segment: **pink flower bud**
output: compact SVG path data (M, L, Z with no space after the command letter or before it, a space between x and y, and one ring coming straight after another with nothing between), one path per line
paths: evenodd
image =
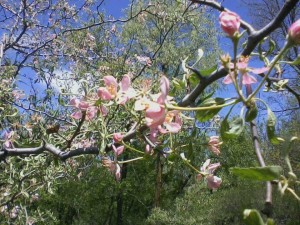
M297 21L293 23L289 29L288 36L289 40L293 42L293 44L300 44L300 19L297 20Z
M121 142L123 139L123 135L120 133L114 133L113 136L113 140L116 142Z
M240 27L240 18L236 13L228 11L224 11L220 14L219 19L219 21L221 25L222 30L230 37L233 37L235 32L238 32Z

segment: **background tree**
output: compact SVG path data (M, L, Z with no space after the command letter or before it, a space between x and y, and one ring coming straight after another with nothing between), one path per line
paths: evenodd
M284 141L275 135L275 116L267 104L256 96L265 82L274 87L285 80L274 80L270 74L283 52L286 47L271 61L272 56L263 54L259 47L262 40L278 27L280 23L296 5L298 1L286 1L272 22L257 31L235 13L230 12L215 1L192 0L193 4L183 1L157 1L146 4L142 2L130 6L127 19L122 20L106 19L98 9L102 5L89 5L95 12L90 19L86 18L92 13L83 6L74 5L70 14L65 14L67 2L58 9L58 28L51 30L54 34L50 49L42 45L32 52L23 51L23 55L16 50L18 43L27 32L27 10L33 11L25 1L11 7L3 4L4 22L14 18L17 25L23 27L24 32L12 34L9 44L2 42L3 55L7 77L1 82L1 100L3 139L3 146L0 152L0 159L9 162L9 168L4 164L5 173L1 187L5 192L2 198L3 214L7 222L36 223L43 216L54 223L93 223L87 207L94 205L94 195L88 192L72 201L71 187L79 182L75 193L81 193L89 186L91 192L97 192L96 185L101 190L109 190L98 198L107 204L99 206L107 215L97 219L104 223L130 224L135 223L136 210L144 206L137 215L140 220L146 219L153 207L163 209L154 211L148 222L157 222L156 216L167 222L174 221L174 215L165 209L173 205L173 200L190 187L192 193L197 184L193 174L213 191L220 186L221 180L216 174L223 174L230 182L228 192L221 193L214 199L200 198L204 201L211 200L217 204L225 202L240 186L233 183L238 180L227 171L231 165L240 166L229 169L233 174L266 182L266 190L263 213L268 217L272 217L272 183L277 184L281 192L287 192L299 200L297 187L298 181L287 150L282 152L287 166L268 166L268 160L272 161L273 155L261 150L265 147L269 149L273 148L270 144L279 144ZM197 21L199 17L195 12L204 13L204 4L223 12L220 17L221 26L233 45L233 56L226 55L221 57L221 66L207 66L201 58L203 51L198 51L198 59L189 55L201 45L192 28L198 25L197 31L202 31L203 20ZM241 114L237 117L230 115L234 108L229 109L220 126L221 138L231 144L230 139L244 133L245 121L248 121L257 162L252 161L251 155L246 155L238 150L232 154L230 147L223 160L224 168L217 171L220 142L219 137L209 137L214 132L207 133L198 124L213 119L220 109L232 105ZM16 69L16 64L23 68L25 62L30 62L38 79L32 79L29 97L25 97L13 82L24 70ZM211 87L217 80L225 78L224 83L233 82L237 95L230 98L215 97ZM260 133L255 121L258 101L267 108L267 127ZM256 51L267 67L258 71L248 67L248 57ZM228 213L215 220L211 219L211 213L196 220L212 220L218 223L239 222L240 218ZM102 170L100 174L106 176L109 170L116 180L112 185L113 177L106 177L102 187L98 180L91 176L99 166ZM50 171L46 170L39 173L27 168L38 166L35 155L41 156L41 163L50 167ZM49 86L52 82L52 88L41 95L35 84L42 80ZM248 72L260 73L262 79L256 89L252 91L254 78ZM71 85L62 85L63 89L58 90L57 80L76 80ZM281 148L291 150L295 137L282 143ZM238 49L239 35L245 35L246 45ZM14 163L24 168L19 176L11 167ZM185 197L178 199L178 210L184 209ZM239 214L247 204L235 208L229 204ZM241 136L233 144L237 145L246 140ZM145 183L150 193L146 193L139 182ZM44 52L35 55L42 48L51 59L44 58ZM294 37L289 37L290 44L299 43ZM235 157L236 153L244 157L244 162ZM51 199L51 190L60 198ZM261 140L266 132L269 143ZM46 2L43 11L52 10ZM208 43L203 41L211 47L215 48L215 41ZM7 17L12 8L16 8L11 17ZM178 216L178 221L183 221L185 214ZM215 59L214 54L209 54L208 60ZM141 178L140 170L146 172L145 177ZM246 33L239 33L240 24ZM259 213L254 210L247 211L256 214L259 218ZM251 185L260 191L259 184ZM286 90L297 96L290 88ZM169 86L171 76L175 77ZM59 211L52 205L59 205ZM45 28L53 28L50 23ZM66 176L69 180L60 180ZM37 193L44 186L43 192ZM182 125L181 119L187 121ZM37 23L41 28L45 25ZM169 10L170 5L175 9ZM171 101L169 94L174 97ZM123 23L123 27L116 23ZM281 88L288 87L282 84Z

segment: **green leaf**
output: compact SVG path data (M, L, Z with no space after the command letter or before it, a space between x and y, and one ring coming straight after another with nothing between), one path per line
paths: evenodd
M273 219L268 218L267 221L266 225L275 225L275 223Z
M282 138L276 137L275 133L276 117L275 115L269 107L267 107L267 134L269 139L272 144L276 145L280 143L281 141L285 141Z
M246 122L250 122L256 118L258 114L258 110L256 106L253 107L247 110L245 116L245 120Z
M225 139L230 139L234 138L238 136L243 132L244 128L244 123L245 123L244 119L239 117L235 119L231 122L229 123L227 119L229 117L227 117L222 121L221 126L221 135L222 139L227 140Z
M274 43L276 42L271 39L269 39L269 49L266 54L265 56L268 56L269 55L274 51L276 43Z
M237 136L241 134L244 129L244 122L243 118L239 118L241 117L234 119L230 124L229 122L229 127L230 127L229 131L225 132L230 135L234 135Z
M257 210L253 209L245 209L243 213L244 215L244 220L247 225L265 225L262 218L261 218L260 214Z
M217 108L219 109L214 109L206 110L196 111L196 115L195 116L198 121L203 122L207 121L208 120L213 118L222 108ZM207 98L209 99L205 99L199 106L214 106L221 105L225 103L225 100L222 98Z
M29 198L29 193L25 191L22 191L21 193L25 198Z
M207 98L198 106L210 106L217 105L221 105L225 103L225 99L217 97L215 98Z
M256 167L242 168L236 167L230 168L230 172L233 174L242 178L260 181L270 181L279 178L282 172L282 167L278 166L268 166L264 167Z
M58 103L62 106L66 106L62 98L61 94L59 94L58 99Z
M208 76L217 69L217 63L215 66L214 64L211 68L203 70L200 70L201 75L204 76Z
M198 85L200 81L199 76L198 78L197 74L193 73L191 75L190 73L188 80L189 78L190 83L194 86Z

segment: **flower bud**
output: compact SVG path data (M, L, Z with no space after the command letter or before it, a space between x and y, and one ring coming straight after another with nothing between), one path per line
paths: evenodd
M293 23L289 29L288 34L288 38L292 43L297 45L300 44L300 19L297 20L297 21Z
M224 11L220 14L219 19L219 21L221 25L222 30L230 37L233 37L236 31L237 32L238 32L240 27L240 18L236 13L228 11Z
M120 133L114 133L113 136L113 140L118 143L119 141L120 143L123 139L123 135Z

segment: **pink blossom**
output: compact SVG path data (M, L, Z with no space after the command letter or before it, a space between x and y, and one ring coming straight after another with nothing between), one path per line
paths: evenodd
M115 172L116 168L115 164L112 160L111 162L111 159L107 157L103 157L102 159L102 163L104 167L108 168L110 172L113 172L111 173Z
M169 93L170 85L168 78L164 76L163 75L160 81L161 94L164 99L167 99L168 93Z
M117 104L121 104L123 105L130 99L136 96L136 92L135 91L131 86L131 79L129 74L125 74L122 79L122 81L118 84L116 79L112 76L106 76L103 78L105 83L105 87L100 87L97 92L100 99L105 100L110 100L115 99L117 100ZM120 87L119 92L118 90L118 86Z
M106 87L100 87L98 90L98 96L103 100L110 100L115 98L117 94L117 90L118 86L117 80L112 76L104 76L103 79Z
M98 110L97 107L93 106L89 106L86 110L86 119L89 120L93 120L91 119L95 118L96 115Z
M145 96L139 99L135 103L135 110L139 111L141 110L145 110L145 116L146 124L150 129L150 135L158 132L158 129L162 133L177 133L181 128L182 122L179 116L179 111L175 111L177 110L167 112L165 108L165 104L168 100L168 94L170 86L169 81L166 76L162 76L160 84L161 93L156 94L151 96L153 100L153 102Z
M233 37L235 33L239 31L240 25L240 17L236 13L228 11L224 11L220 14L219 19L219 21L221 25L222 30L230 37Z
M120 133L114 133L113 136L113 140L118 143L119 141L120 143L123 139L123 135Z
M265 72L269 70L269 68L268 67L258 68L249 68L248 65L249 57L241 57L238 63L237 64L237 68L242 77L241 76L242 82L242 84L247 85L245 84L249 84L256 83L257 82L256 78L249 74L248 72L251 72L255 74L260 74ZM233 82L234 72L231 72L224 78L223 83L225 84L229 84ZM230 66L232 70L234 67L234 66L231 62Z
M207 159L206 161L201 168L201 172L206 173L206 179L208 187L208 188L213 190L219 188L222 182L221 178L218 177L213 175L216 169L220 167L220 163L218 163L210 164L210 159ZM198 179L201 179L203 175L199 174L197 176Z
M5 140L4 144L3 144L5 148L13 148L13 141L14 131L10 131L10 132L5 131L4 134L4 140Z
M210 175L209 175L206 177L208 188L214 190L219 188L222 182L222 179L216 176Z
M80 100L76 98L72 98L70 101L70 105L71 105L77 109L79 109L78 110L72 113L71 116L72 118L77 119L81 119L83 115L82 112L83 111L87 112L86 113L86 119L89 120L93 119L96 115L98 110L98 108L94 106L91 106L88 102L81 100Z
M123 153L124 149L124 146L122 145L118 147L117 147L114 145L112 145L113 150L116 156L118 156Z
M131 86L131 79L129 74L125 74L122 79L122 80L119 85L120 87L120 89L117 96L118 96L117 103L123 105L130 99L136 96L136 92Z
M141 111L147 109L145 108L149 108L148 107L151 102L148 98L144 97L142 97L135 101L134 110L137 111Z
M77 108L79 107L80 100L76 98L72 98L70 101L70 105L71 105Z
M121 169L119 165L114 162L109 159L111 158L105 157L102 159L102 163L104 167L108 168L108 170L112 173L114 173L116 180L119 181L121 180Z
M76 111L72 113L71 116L72 118L77 119L77 120L82 118L82 112L80 111Z
M223 143L219 141L219 136L211 136L209 141L208 143L208 147L215 155L219 155L220 153L220 145Z
M78 105L78 108L83 111L86 111L90 106L88 102L81 100Z
M297 21L293 23L289 29L288 34L289 41L290 39L292 43L297 45L300 44L300 19L297 20Z
M159 135L159 130L156 128L150 128L150 132L149 139L152 143L155 143L153 144L157 143L158 133Z
M165 121L166 111L163 105L160 104L155 102L151 102L145 112L146 125L151 128L155 128L162 124Z
M12 93L12 94L16 101L17 100L18 100L24 97L26 95L22 92L24 91L17 90L13 90Z
M175 110L167 112L165 119L163 123L164 128L161 126L159 126L159 131L162 133L178 133L180 130L182 125L182 121L180 117L179 118L179 113L181 113L177 110Z

